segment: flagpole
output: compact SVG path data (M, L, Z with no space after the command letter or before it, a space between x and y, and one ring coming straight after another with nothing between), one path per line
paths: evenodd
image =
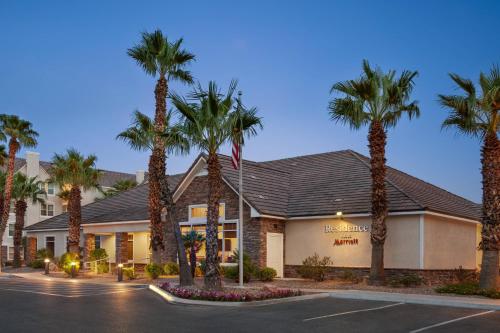
M243 266L243 253L244 255L243 248L243 167L242 146L243 142L242 137L242 133L240 133L239 144L239 233L238 237L239 245L239 286L243 288L243 273L244 275ZM241 107L241 90L238 94L239 103L238 107Z

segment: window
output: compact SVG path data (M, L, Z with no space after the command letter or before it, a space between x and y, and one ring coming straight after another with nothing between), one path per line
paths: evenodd
M100 249L101 247L101 236L95 236L95 249Z
M10 223L9 225L8 232L8 237L12 238L14 235L15 225L14 223Z
M227 262L232 255L234 250L238 248L237 233L237 223L225 223L223 220L218 227L218 254L222 262ZM196 224L185 222L180 224L181 232L184 235L191 231L195 231L206 237L206 224ZM201 247L197 255L200 259L205 257L205 241Z
M206 220L207 214L207 205L191 205L193 206L189 206L189 219L190 221L197 220L202 220L202 221ZM219 207L219 216L220 220L224 220L225 218L225 204L220 202Z
M46 236L45 241L45 247L49 255L49 256L53 257L55 252L55 237L53 236Z
M128 260L133 260L133 234L128 234L128 241L127 246L128 256Z
M44 216L54 216L54 205L52 204L46 204L42 203L41 206L41 215Z
M54 195L55 193L55 184L53 183L45 183L45 190L48 196L49 195Z
M9 247L8 256L9 260L13 260L14 256L14 247Z
M68 205L69 204L65 203L63 204L62 205L62 211L63 213L68 212Z

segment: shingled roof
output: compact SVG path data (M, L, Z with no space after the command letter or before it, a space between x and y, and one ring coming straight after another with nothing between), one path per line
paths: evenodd
M262 162L244 161L244 199L261 214L287 218L334 215L338 210L346 214L365 214L371 212L371 181L369 159L365 156L350 150L338 151ZM390 212L421 211L425 210L475 220L480 220L480 206L475 203L398 170L388 167L386 187ZM148 185L142 185L112 197L82 207L82 223L94 223L144 220L148 219L147 201ZM233 169L229 156L219 155L223 177L233 189L238 189L238 171ZM27 230L62 228L67 225L67 214L63 214L30 226ZM179 174L170 177L170 185L174 190L185 175Z
M101 170L102 174L99 180L99 185L106 187L112 187L117 181L124 180L131 180L136 181L136 175L134 174L113 171L107 170ZM17 171L26 165L26 159L22 158L16 158L15 161L14 170ZM46 172L50 174L52 167L52 163L45 161L40 161L39 164Z

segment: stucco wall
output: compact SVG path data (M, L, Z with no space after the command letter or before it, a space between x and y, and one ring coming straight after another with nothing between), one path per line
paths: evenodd
M286 236L285 243L285 265L300 265L305 258L312 255L316 252L321 256L330 256L334 266L361 267L369 267L371 259L370 232L325 232L325 225L336 227L343 226L358 227L370 226L371 222L369 217L362 218L324 219L290 220L285 222L285 232ZM419 215L411 216L392 216L387 219L388 232L385 249L385 268L419 268ZM340 240L344 237L350 237L358 240L356 245L334 245L336 239Z
M466 222L430 215L425 215L424 238L425 247L424 258L424 269L454 269L461 266L465 269L472 269L476 268L477 252L476 248L477 240L477 224Z
M37 237L37 250L41 249L46 247L46 236L55 236L55 244L54 246L55 250L54 256L59 257L66 252L66 236L68 236L68 231L47 231L43 232L29 233L26 235L29 237ZM82 232L80 238L80 246L83 247L84 245L84 240Z

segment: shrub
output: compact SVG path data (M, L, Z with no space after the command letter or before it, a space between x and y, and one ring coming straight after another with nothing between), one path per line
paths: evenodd
M29 263L29 267L36 269L43 268L45 264L43 259L35 259Z
M395 277L390 279L388 283L392 287L413 287L418 286L422 284L423 280L421 277L416 274L407 274L409 275L404 275Z
M263 267L265 268L260 269L258 273L258 277L260 281L268 282L273 281L277 274L276 270L272 268L268 267Z
M150 279L156 279L163 273L163 269L162 268L160 265L154 263L150 263L145 266L145 271L147 275Z
M71 263L74 262L76 263L75 268L77 274L80 268L80 260L78 254L67 252L69 253L65 253L60 257L59 262L59 266L66 274L70 275L71 273L72 268Z
M500 299L500 292L493 289L488 290L480 288L478 282L462 282L464 283L450 284L436 288L435 291L439 293L449 293L461 295L476 295L483 296L496 299Z
M173 262L168 262L164 265L163 270L164 274L169 275L178 275L179 273L179 266L177 263Z
M254 264L249 256L245 252L243 255L243 281L246 283L250 281L253 275L256 275L258 272L258 267ZM239 266L229 266L224 268L224 276L237 282L239 281ZM238 263L239 261L239 250L234 250L232 257L232 261Z
M332 264L331 258L326 256L320 259L319 255L316 252L314 255L306 258L302 261L302 266L298 268L298 273L304 278L314 279L316 281L323 281L325 278L325 274L328 266Z
M348 270L343 270L341 274L340 275L340 279L345 280L343 281L348 281L352 283L358 283L362 280L353 270L347 269Z
M36 259L41 259L42 261L47 258L52 259L54 256L52 252L47 250L48 249L42 248L38 250L37 249L36 255Z
M137 276L133 267L126 267L122 268L123 275L129 280L133 280L137 278Z
M96 269L98 274L107 273L109 272L109 266L107 262L107 261L100 259L104 259L108 257L106 250L102 248L97 248L99 249L95 249L90 252L89 257L90 261L91 261L102 260L91 264L91 270L95 271L96 271Z

